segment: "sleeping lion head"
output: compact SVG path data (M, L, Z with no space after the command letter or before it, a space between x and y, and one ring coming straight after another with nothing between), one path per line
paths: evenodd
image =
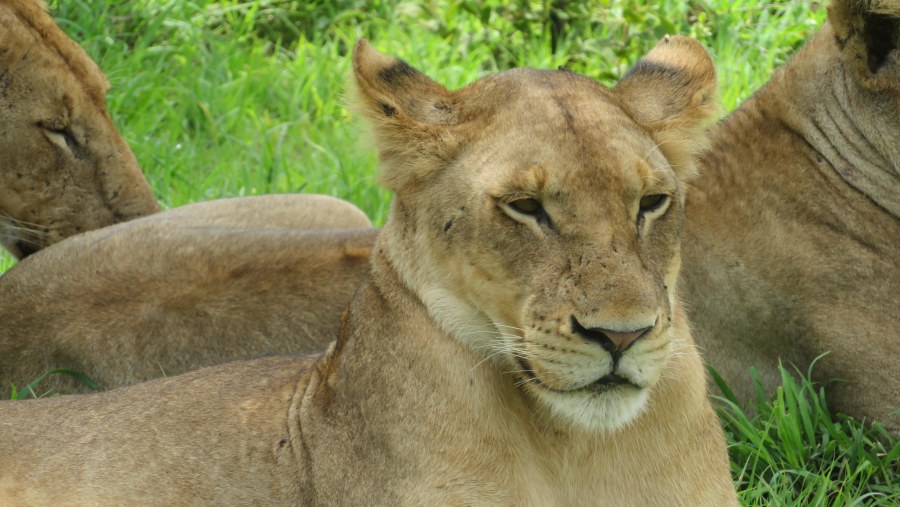
M61 31L36 0L18 0L0 4L0 159L0 244L20 258L73 234L151 213L158 209L153 195L131 151L114 126L105 106L104 96L108 86L106 79L88 55Z

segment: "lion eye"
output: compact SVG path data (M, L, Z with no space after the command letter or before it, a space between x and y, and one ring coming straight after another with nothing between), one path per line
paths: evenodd
M650 194L652 195L647 195L641 198L639 204L640 211L642 214L654 211L665 205L669 196L664 194Z
M518 199L510 202L508 205L518 212L526 215L535 216L540 215L543 210L541 203L537 200L532 198L527 198L523 199Z
M39 127L43 129L45 134L50 141L64 149L73 150L80 146L72 131L67 127L60 127L54 124L47 123L40 123Z
M48 130L48 135L57 136L62 139L62 141L68 148L73 149L78 146L78 143L71 131L65 129L63 130Z

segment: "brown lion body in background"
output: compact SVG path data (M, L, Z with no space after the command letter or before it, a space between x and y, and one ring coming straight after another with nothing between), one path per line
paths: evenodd
M900 231L900 2L832 1L828 23L754 96L712 129L710 150L700 159L701 176L694 181L687 201L683 279L689 315L705 357L745 402L756 398L747 368L755 366L769 390L780 383L778 360L805 369L819 354L828 353L813 370L817 380L844 379L828 385L833 409L900 428Z

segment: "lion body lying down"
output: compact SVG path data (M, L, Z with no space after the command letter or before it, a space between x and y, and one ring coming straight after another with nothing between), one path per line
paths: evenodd
M154 196L131 151L114 126L105 106L104 97L109 86L102 72L81 48L64 34L45 11L42 3L34 0L10 0L0 3L0 244L17 257L21 258L71 235L152 213L159 210Z
M756 399L747 368L755 365L769 388L779 384L778 359L805 368L818 355L829 352L813 370L819 380L845 379L829 385L832 408L900 428L900 292L900 50L900 3L837 0L830 6L829 21L769 83L712 130L710 150L700 159L701 176L694 181L687 201L683 275L689 315L705 356L743 400Z
M174 375L206 365L266 355L317 352L337 337L339 317L368 270L367 258L376 233L367 217L351 203L321 195L271 195L217 200L185 206L70 238L21 261L0 279L0 383L6 396L11 384L21 387L45 372L63 367L86 374L105 388L131 384L164 375ZM87 390L87 386L68 377L52 377L38 387L66 393ZM327 285L333 292L321 292Z
M268 358L218 366L105 393L0 403L0 504L78 504L461 505L587 505L602 499L616 505L736 506L721 428L707 398L702 364L694 347L676 293L685 180L691 173L691 154L703 138L703 122L713 114L715 78L709 56L690 39L666 38L612 90L570 72L521 69L491 76L452 93L400 61L384 56L360 42L353 56L362 112L371 120L381 155L384 183L397 192L391 214L372 252L370 274L349 308L339 340L323 355L301 358Z
M350 202L330 196L314 194L269 194L265 195L227 198L204 201L169 209L144 221L149 223L154 220L165 221L173 228L185 226L199 226L215 228L246 228L254 231L263 230L303 229L310 230L338 228L372 228L372 223L366 214ZM117 253L122 255L126 252L124 245ZM167 247L167 243L161 243L159 247Z

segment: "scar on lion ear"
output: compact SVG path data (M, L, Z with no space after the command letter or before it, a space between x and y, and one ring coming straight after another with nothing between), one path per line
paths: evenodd
M695 175L696 171L693 161L696 154L706 147L706 128L719 112L716 75L714 65L706 50L696 40L679 36L666 36L626 74L613 90L621 98L621 105L636 122L647 128L678 175L684 179Z
M877 91L892 90L896 93L900 88L900 2L893 0L833 0L828 6L828 18L843 54L843 60L861 85Z
M455 123L455 107L452 93L402 60L385 55L372 48L366 40L360 39L354 49L352 63L355 87L350 107L368 120L374 136L381 161L381 177L383 185L396 190L403 186L426 178L454 154L459 144L449 128Z

